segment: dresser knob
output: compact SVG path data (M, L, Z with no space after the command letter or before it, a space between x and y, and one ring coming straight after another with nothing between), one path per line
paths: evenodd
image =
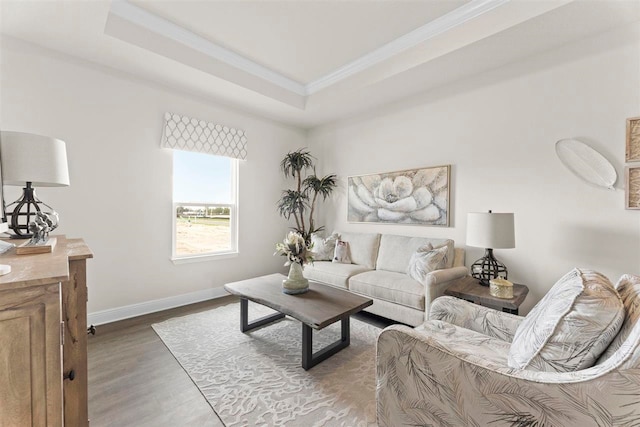
M76 371L72 370L67 374L65 374L63 378L66 380L67 379L71 381L73 381L75 378L75 372Z

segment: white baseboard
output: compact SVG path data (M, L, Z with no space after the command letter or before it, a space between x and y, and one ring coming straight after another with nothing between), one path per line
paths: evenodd
M219 287L160 299L148 301L116 308L104 310L88 314L87 321L88 325L100 325L143 315L182 306L229 295L222 287Z

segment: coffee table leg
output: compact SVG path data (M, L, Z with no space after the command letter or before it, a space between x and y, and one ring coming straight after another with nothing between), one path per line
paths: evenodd
M341 339L314 353L312 347L312 328L302 322L302 367L307 370L330 357L350 345L350 317L348 316L341 319Z
M250 323L249 324L248 317L248 300L245 298L240 298L240 328L242 332L246 332L275 321L281 319L285 317L285 315L281 313L277 313L262 317Z

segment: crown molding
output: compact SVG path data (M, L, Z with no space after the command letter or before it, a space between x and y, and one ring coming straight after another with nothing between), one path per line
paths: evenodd
M256 76L272 84L301 96L306 96L306 89L304 85L224 47L210 41L184 28L124 0L116 0L111 3L110 13L152 32L168 38L217 60Z
M307 95L313 94L336 83L371 67L430 39L446 32L470 20L478 17L509 2L511 0L472 0L472 1L404 35L357 59L309 83L305 87Z
M250 74L299 96L307 97L403 52L463 24L511 1L512 0L474 0L430 22L335 70L305 85L289 78L244 56L206 39L182 27L143 9L125 0L116 0L111 3L110 13L133 24L206 55L213 59Z

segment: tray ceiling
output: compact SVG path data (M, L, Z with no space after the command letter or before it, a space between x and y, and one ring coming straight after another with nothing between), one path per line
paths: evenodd
M31 2L16 0L1 0L0 5L0 34L5 42L41 46L71 58L84 60L219 102L230 104L253 113L302 127L311 127L349 116L491 69L590 35L640 20L640 4L637 0L603 1L575 0L524 1L516 0L440 0L332 1L328 0L286 1L240 1L116 0Z

